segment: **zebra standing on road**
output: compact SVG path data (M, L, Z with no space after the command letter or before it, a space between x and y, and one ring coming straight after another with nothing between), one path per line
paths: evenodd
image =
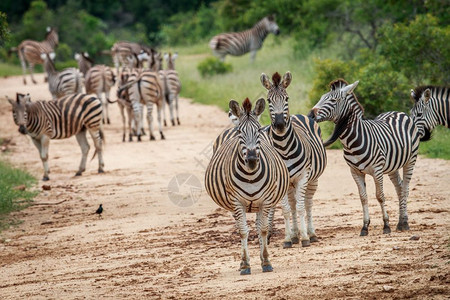
M78 69L74 68L66 68L60 72L56 71L53 61L55 54L53 53L48 54L42 53L41 57L44 62L44 68L47 74L48 78L49 90L52 95L53 100L70 94L77 93L81 93L84 83L84 78L82 73Z
M49 180L48 151L50 139L64 139L75 135L82 152L82 159L76 176L80 176L85 171L88 152L90 147L86 137L86 132L88 130L94 142L96 151L93 155L98 154L99 165L98 172L103 173L104 164L102 152L103 134L101 127L101 118L102 110L101 101L95 97L81 94L75 94L51 101L42 101L32 102L29 95L16 94L16 101L8 98L13 110L13 116L15 124L19 126L19 132L22 134L28 134L39 151L44 168L44 172L43 181Z
M273 33L276 35L280 34L279 28L275 20L274 16L266 16L257 23L250 29L242 32L224 33L217 35L210 40L209 46L212 50L214 55L218 56L223 62L226 55L241 56L251 51L251 62L255 60L256 53L262 46L265 39L269 33Z
M431 139L431 133L437 125L443 125L450 129L450 87L426 86L420 86L411 91L411 96L414 101L414 106L411 110L411 114L413 117L417 117L419 111L423 112L422 118L423 119L425 135L421 139L421 141L427 141Z
M132 122L134 118L131 100L129 96L129 92L127 88L121 89L119 88L117 91L117 100L122 118L123 128L123 142L125 142L126 136L126 125L127 121L125 115L125 111L128 118L129 140L131 143L133 134ZM119 78L119 87L124 86L127 82L131 74L132 70L126 67L122 69Z
M120 64L123 67L128 66L128 57L133 55L138 56L143 51L148 54L149 59L153 57L151 54L156 51L149 47L136 43L124 41L120 41L115 43L111 49L111 53L116 70L116 74L119 76L119 68ZM152 63L150 60L149 64L151 65Z
M169 105L170 117L172 125L175 126L174 114L173 110L175 105L177 124L180 125L179 115L178 102L179 94L181 90L181 84L178 73L175 69L175 60L178 56L176 52L173 56L171 53L163 55L167 63L167 69L159 71L160 76L164 84L165 94L165 102ZM165 110L164 112L164 122L166 126L165 117Z
M58 46L59 40L57 32L55 28L47 27L47 34L45 40L40 42L31 40L26 40L21 42L17 48L19 58L21 62L23 73L23 82L26 86L26 76L27 62L30 71L30 75L33 83L35 84L37 83L33 76L34 65L39 64L45 63L41 57L42 52L48 54L55 51L53 50ZM10 50L13 51L14 49Z
M88 53L86 52L82 52L84 53L75 53L74 57L78 64L78 67L79 69L83 74L86 78L86 74L90 68L94 65L94 61L90 58Z
M246 212L252 212L257 213L256 222L259 238L261 263L263 272L271 272L273 269L269 260L267 247L268 227L268 216L269 212L287 192L289 181L289 174L283 161L270 144L269 140L261 132L261 126L257 119L265 109L265 99L260 99L256 102L255 109L251 111L252 105L247 98L243 103L243 110L236 101L230 100L230 108L232 112L239 120L237 127L238 135L229 139L220 146L214 154L207 168L205 175L205 184L207 192L217 205L232 212L239 230L241 241L241 254L240 275L251 274L247 244L249 232L246 219Z
M394 185L399 199L399 219L397 230L409 230L407 211L407 200L409 192L409 186L416 160L419 146L420 133L413 119L403 112L391 112L383 113L373 120L363 119L363 109L353 92L359 81L349 85L344 79L339 79L330 83L331 90L322 96L320 100L313 108L310 114L319 122L330 120L336 124L332 136L325 142L325 146L330 145L339 138L344 148L344 157L350 168L352 176L357 184L363 209L363 225L360 235L364 236L368 235L368 227L370 223L368 208L368 200L366 191L365 174L371 175L374 179L376 188L376 196L381 208L384 224L383 233L390 233L389 218L385 208L385 198L383 190L383 174L387 174ZM403 180L398 171L403 167Z
M326 153L321 136L321 130L316 122L304 115L289 115L288 95L286 89L291 83L292 77L290 72L286 72L282 79L279 73L272 75L272 83L264 73L260 77L262 85L268 90L268 100L271 119L271 124L268 134L274 147L286 164L290 174L290 185L288 193L282 200L283 215L285 220L285 233L284 248L292 247L292 243L299 243L299 230L297 220L297 212L299 213L301 242L303 247L310 246L310 242L318 242L313 224L312 213L313 197L318 187L318 179L325 169L327 161ZM292 216L293 228L291 233L290 220L290 212ZM307 230L305 223L305 211L308 225Z

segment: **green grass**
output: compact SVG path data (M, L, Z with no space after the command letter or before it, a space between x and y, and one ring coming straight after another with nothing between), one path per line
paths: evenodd
M30 191L30 188L37 183L37 179L24 170L14 168L9 164L3 161L0 161L0 230L10 225L12 221L9 215L10 212L20 210L28 206L32 200L38 193L37 191ZM17 188L23 184L26 188L23 190Z
M433 136L431 140L427 142L420 142L419 153L426 156L430 158L440 158L450 160L450 129L440 126L433 130Z
M0 76L2 77L9 76L20 75L22 74L22 70L20 66L21 65L15 65L3 62L0 62Z

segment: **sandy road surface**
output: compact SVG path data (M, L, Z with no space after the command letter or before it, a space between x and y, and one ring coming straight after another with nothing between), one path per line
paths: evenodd
M106 127L105 174L97 174L97 160L90 161L83 177L74 177L81 153L74 138L50 143L51 190L42 192L36 199L36 203L63 203L51 205L35 205L15 215L24 223L1 233L0 252L0 299L49 298L59 299L128 298L285 298L330 299L334 298L369 299L391 298L446 299L450 294L450 162L419 157L412 181L408 208L411 230L383 235L380 209L374 195L374 185L369 179L368 186L371 221L369 237L358 237L362 220L362 211L356 187L340 151L328 151L329 163L320 181L314 204L315 223L320 242L306 248L282 249L283 225L280 210L276 216L276 231L269 249L274 272L262 274L259 261L259 248L254 227L254 216L249 217L252 230L249 243L253 275L240 277L238 270L240 245L232 217L213 203L204 191L196 189L196 178L203 184L203 177L211 142L228 123L226 115L217 108L200 105L181 99L181 126L165 128L166 141L122 143L120 114L116 105L111 106L112 124ZM16 91L30 92L33 99L50 99L47 87L40 74L36 86L23 86L19 76L0 80L0 137L11 139L8 153L0 154L15 165L24 167L41 179L43 172L38 154L28 137L21 136L13 123L9 105L2 95L14 97ZM393 229L398 218L398 202L392 185L386 177L385 184L387 207ZM193 175L189 182L193 187L175 181L168 187L173 178L182 173ZM105 208L102 219L93 213L101 202ZM409 239L414 235L421 237L416 242ZM175 200L178 205L168 198L169 190Z

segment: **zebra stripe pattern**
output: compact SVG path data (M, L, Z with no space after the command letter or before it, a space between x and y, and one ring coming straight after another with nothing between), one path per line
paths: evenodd
M109 97L110 89L115 85L115 76L111 68L105 65L96 65L87 71L85 81L86 94L96 94L99 99L102 99L102 93L106 94L105 95L105 100L102 100L103 109L103 113L102 122L105 123L110 124L109 112L108 107L108 103L115 103L110 101L110 95Z
M431 134L434 128L438 125L443 125L450 129L450 87L426 86L420 86L411 91L411 97L414 101L414 105L411 111L412 118L421 117L424 125L424 135L421 139L421 141L427 141L431 139Z
M82 159L76 176L80 176L85 171L88 152L90 147L86 137L86 131L89 131L94 143L99 162L98 172L103 173L104 164L102 152L103 134L101 127L101 118L102 110L101 101L95 97L82 94L75 94L51 101L42 101L32 102L29 95L17 94L16 101L8 98L13 110L13 116L15 124L19 126L19 132L23 134L28 134L39 151L44 168L44 172L43 181L49 180L48 151L50 139L64 139L75 135L82 152Z
M58 73L56 70L54 64L52 60L54 57L54 53L47 54L43 53L41 56L44 61L44 67L48 77L49 90L52 95L53 100L57 99L64 96L75 93L81 93L84 82L84 78L82 73L78 69L74 68L67 68Z
M165 94L165 98L166 102L169 106L170 117L172 125L175 126L174 111L174 105L175 107L177 124L180 125L179 114L178 100L181 89L181 84L178 73L175 69L175 60L177 57L177 52L173 55L170 53L163 56L167 62L167 69L159 71L159 73L164 85ZM164 120L165 118L165 111L164 113ZM166 126L166 122L164 121L164 122Z
M269 33L279 34L279 28L273 16L267 16L262 19L252 27L252 28L242 32L223 33L213 37L209 43L209 46L212 50L214 55L218 56L223 61L226 55L241 56L251 51L251 61L253 62L256 56L256 52L261 48L265 39Z
M335 123L335 130L325 145L331 145L338 137L343 144L345 160L350 167L352 176L357 184L363 209L364 220L360 236L367 235L370 222L368 210L368 201L365 182L365 174L371 175L374 179L376 188L376 196L381 208L384 224L383 233L390 233L389 219L385 207L385 198L383 190L383 174L387 174L394 185L399 199L399 219L397 230L409 230L407 211L407 200L409 193L409 185L417 157L420 135L419 131L413 119L403 112L391 112L383 113L373 120L364 119L363 109L353 92L359 81L349 85L344 79L339 79L330 83L331 90L322 96L320 100L310 112L318 122L329 120ZM403 180L400 176L399 171L403 167Z
M134 119L132 108L132 104L130 99L128 90L127 88L121 89L119 88L117 91L117 100L122 118L123 128L123 142L125 142L126 134L126 126L127 120L126 122L125 111L128 118L129 140L131 143L132 139L133 133L132 123ZM128 79L131 75L132 69L128 68L122 68L119 78L119 87L123 86L127 83Z
M257 212L256 222L260 241L261 261L263 272L269 272L273 270L269 259L267 250L269 225L268 216L270 211L281 199L287 192L289 181L289 174L283 161L270 144L269 140L261 132L261 126L258 121L258 117L263 113L265 106L264 99L258 99L254 111L248 98L243 103L243 109L240 109L239 105L235 100L230 101L230 108L235 116L240 120L236 128L237 135L224 142L214 154L207 168L205 175L205 184L207 192L216 204L223 208L232 212L239 230L241 241L241 255L240 274L244 275L251 274L247 244L249 230L246 221L246 212Z
M19 58L21 62L23 73L23 82L26 86L26 76L27 62L30 71L30 75L33 83L35 84L37 83L33 75L34 65L39 64L45 63L41 57L42 52L48 54L54 51L58 44L59 40L57 32L55 28L47 27L47 34L45 40L40 42L31 40L26 40L20 43L17 49Z
M129 64L129 57L136 56L136 57L142 53L146 53L147 55L146 57L149 59L153 58L152 53L156 52L155 50L149 47L136 43L124 41L120 41L115 43L111 49L111 52L114 64L116 68L116 74L119 74L119 66L126 67L126 66L130 67ZM148 65L152 65L152 61L150 61ZM137 66L130 66L133 67L139 67Z
M270 129L268 134L273 145L284 161L289 171L290 179L290 187L287 195L282 199L282 208L285 221L285 233L284 248L292 247L292 243L299 243L299 228L297 220L297 212L299 213L301 242L303 247L310 246L310 242L318 242L313 224L312 211L313 197L318 187L318 179L325 169L327 162L326 152L322 141L320 128L314 120L303 115L289 115L289 97L285 89L290 85L292 78L291 72L287 72L282 79L279 73L275 73L272 77L272 83L264 72L261 76L261 83L268 91L268 99L271 121ZM290 213L292 217L293 227L291 233L290 220ZM306 230L305 219L305 212L308 225Z

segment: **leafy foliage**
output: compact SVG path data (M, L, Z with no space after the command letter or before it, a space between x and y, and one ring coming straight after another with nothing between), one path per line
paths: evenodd
M232 65L228 63L225 63L214 57L209 57L204 60L198 64L197 68L202 77L207 77L212 76L218 74L223 74L228 73L232 71Z

